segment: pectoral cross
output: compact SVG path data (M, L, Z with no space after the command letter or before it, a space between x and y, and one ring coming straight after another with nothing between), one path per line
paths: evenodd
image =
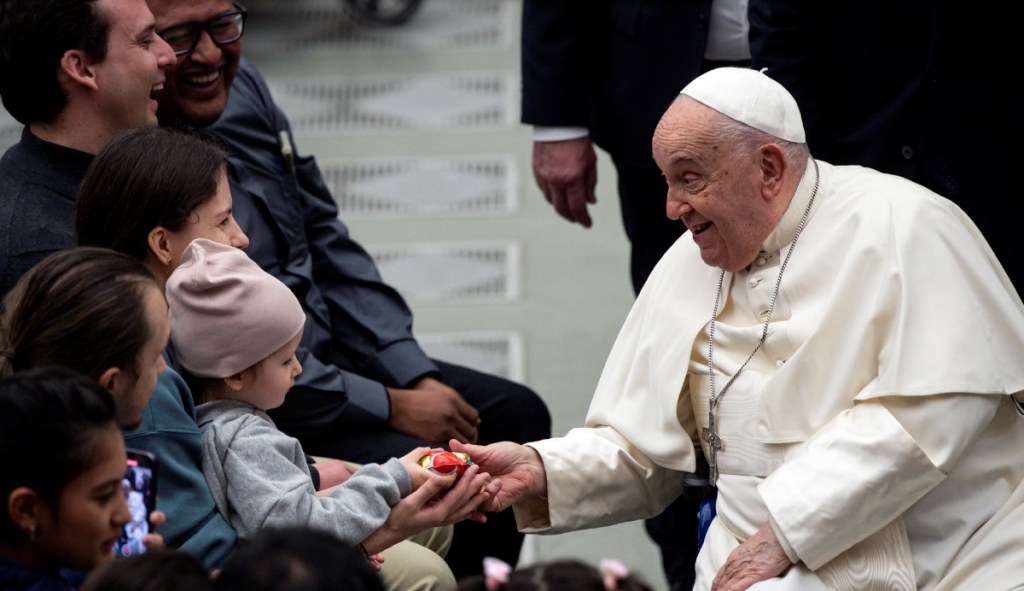
M703 438L708 445L710 451L709 464L709 481L712 486L716 485L718 473L717 460L717 452L723 448L723 442L716 430L714 409L709 409L709 425L704 433Z

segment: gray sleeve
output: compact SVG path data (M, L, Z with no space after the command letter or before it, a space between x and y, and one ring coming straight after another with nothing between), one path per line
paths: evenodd
M333 533L349 544L355 544L365 539L386 521L391 506L400 499L399 485L391 474L377 465L363 467L329 497L318 496L312 485L301 447L298 441L280 432L271 424L254 416L242 418L244 425L235 430L219 459L222 463L230 521L242 539L255 537L264 527L306 525Z

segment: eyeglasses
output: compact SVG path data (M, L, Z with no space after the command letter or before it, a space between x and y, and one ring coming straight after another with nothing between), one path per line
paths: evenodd
M236 41L242 37L247 13L246 9L237 3L233 3L233 11L219 15L202 22L193 22L172 26L156 33L171 47L176 56L184 56L193 51L198 42L202 31L205 30L216 45L221 46L229 44Z

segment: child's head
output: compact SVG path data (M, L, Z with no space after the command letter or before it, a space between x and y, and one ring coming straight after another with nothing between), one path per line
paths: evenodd
M190 383L198 400L225 399L243 400L263 410L279 407L302 369L295 355L305 321L305 315L297 299L284 284L261 269L239 249L198 238L186 248L181 263L168 280L166 290L170 313L171 337L179 362L189 375Z
M208 591L213 589L213 583L207 570L199 559L185 552L177 550L162 550L133 555L115 560L102 566L90 574L80 589L82 591Z
M122 489L126 460L123 437L115 419L114 403L109 393L84 376L62 368L46 367L19 373L0 383L0 489L6 510L0 522L0 554L44 571L65 567L86 570L113 558L113 546L130 517Z
M93 379L110 392L115 399L119 424L126 428L137 425L161 372L166 368L162 354L166 346L169 333L166 302L154 278L142 264L121 253L99 248L74 248L51 254L21 277L4 301L0 330L0 379L18 371L45 365L58 365L72 369Z
M264 529L253 543L240 549L225 564L214 584L218 591L333 591L340 588L349 591L384 591L383 582L356 550L332 534L306 527L291 527L276 529Z
M460 581L458 591L651 591L649 587L635 577L629 574L625 566L617 561L605 560L600 569L578 560L565 559L538 564L513 571L507 565L489 557L485 561L485 575L466 578Z

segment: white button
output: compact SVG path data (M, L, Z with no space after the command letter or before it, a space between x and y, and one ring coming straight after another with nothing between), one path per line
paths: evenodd
M750 278L748 282L749 287L753 288L757 286L760 282L761 281L757 278Z
M781 359L776 361L776 364L778 368L781 368L784 364L785 363L783 359L782 361Z
M766 259L762 257L758 257L755 262L757 266L764 266L766 263Z

